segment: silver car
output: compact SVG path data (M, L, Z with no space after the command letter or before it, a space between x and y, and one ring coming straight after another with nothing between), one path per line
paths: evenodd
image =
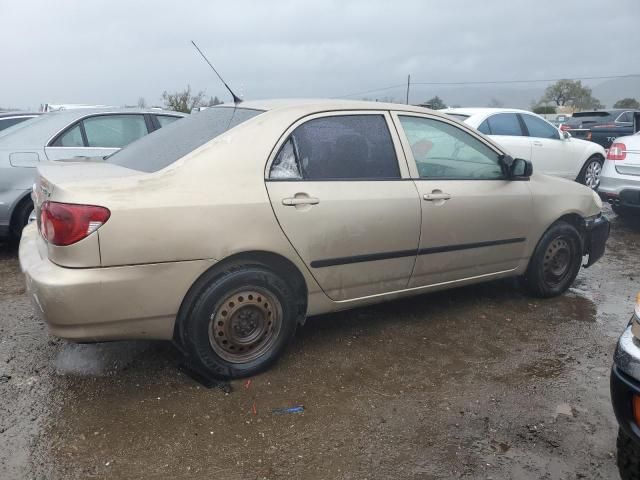
M0 133L0 237L11 237L17 239L33 212L33 206L30 194L36 173L36 168L40 162L48 160L77 159L88 157L104 157L117 151L124 146L184 116L180 113L154 110L101 108L91 109L68 110L48 113L13 126Z
M614 212L621 216L640 216L640 134L616 138L609 151L600 177L601 182L598 190L602 199L610 203Z

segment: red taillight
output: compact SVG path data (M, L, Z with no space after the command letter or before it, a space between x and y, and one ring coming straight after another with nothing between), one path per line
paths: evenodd
M592 132L588 131L585 136L584 139L587 140L591 140L592 138Z
M110 215L110 211L106 208L98 206L73 204L46 201L42 204L41 211L41 231L44 238L53 245L64 246L70 245L83 239L95 231L109 219Z
M561 124L560 126L560 130L563 131L567 131L571 129L571 127L565 124Z
M617 161L621 160L625 160L626 156L626 145L622 143L613 143L609 149L607 155L607 159Z

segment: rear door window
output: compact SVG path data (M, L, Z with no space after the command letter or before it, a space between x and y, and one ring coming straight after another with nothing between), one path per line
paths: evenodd
M87 118L83 120L83 122L89 147L114 148L121 148L130 143L148 134L146 123L143 115L126 114L122 115L104 115Z
M175 121L180 119L182 117L163 115L156 115L156 117L161 128Z
M281 148L272 165L270 173L270 179L341 180L373 180L400 179L400 173L398 161L392 139L385 117L381 114L367 114L365 115L342 115L312 119L296 128L287 141Z
M488 127L491 135L518 136L522 136L524 135L519 121L515 113L501 113L492 116L487 119Z
M522 117L526 126L530 137L544 138L549 139L559 139L559 133L557 129L540 118L531 115L521 114Z
M57 139L52 146L61 147L85 147L82 135L81 127L79 123L78 123Z

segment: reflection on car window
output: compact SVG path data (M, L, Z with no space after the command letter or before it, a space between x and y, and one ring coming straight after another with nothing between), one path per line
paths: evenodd
M523 134L521 127L516 114L512 113L502 113L491 116L487 120L489 129L492 135L517 136L522 136Z
M106 115L87 118L83 121L89 147L120 148L147 134L148 132L143 115Z
M632 112L625 112L619 116L616 121L621 122L633 122L633 117Z
M262 110L235 107L217 106L184 118L178 122L174 122L161 128L124 148L109 158L109 162L129 168L146 172L153 172L164 168L218 136L240 124L260 114Z
M53 146L64 147L84 147L84 144L81 132L80 125L76 124L74 127L69 130L63 135L57 139Z
M296 128L290 137L291 141L283 146L272 166L269 178L283 178L283 175L293 175L294 160L298 160L295 167L300 169L303 178L308 180L353 179L400 179L400 173L397 158L389 130L384 115L349 115L326 117L311 120Z
M448 179L500 179L504 178L500 164L498 154L476 138L456 126L437 120L418 117L400 116L402 126L409 141L420 177L427 179L433 178Z
M529 133L529 136L532 137L552 139L558 139L560 138L558 130L543 120L539 118L532 115L523 114L522 117Z

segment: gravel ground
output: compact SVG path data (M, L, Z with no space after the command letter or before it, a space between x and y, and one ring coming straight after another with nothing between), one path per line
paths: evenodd
M589 269L581 272L573 288L561 297L542 301L525 296L514 281L500 281L309 319L282 360L270 371L246 382L232 382L232 393L200 386L175 368L180 358L168 342L126 342L77 346L48 336L46 327L35 317L25 293L15 250L0 246L0 478L102 478L311 479L429 479L452 478L533 479L619 478L615 464L616 424L609 401L608 375L616 339L629 319L638 282L640 224L624 222L609 213L614 227L605 258ZM304 404L304 413L275 416L273 408Z

